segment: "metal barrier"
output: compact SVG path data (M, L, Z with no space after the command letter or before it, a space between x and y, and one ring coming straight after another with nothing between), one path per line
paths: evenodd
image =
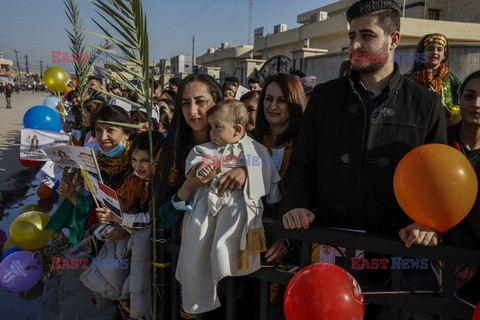
M473 311L472 307L454 297L455 283L455 264L480 266L480 250L474 250L440 244L434 247L414 246L407 249L401 241L383 236L316 227L312 227L307 230L285 230L279 221L271 219L264 219L264 226L268 235L286 237L291 240L301 241L301 266L311 265L311 253L312 243L319 243L336 247L346 247L345 258L341 266L355 276L351 259L354 255L356 249L391 257L426 258L433 261L442 261L444 278L442 287L438 292L426 293L420 293L406 292L402 285L402 269L392 269L388 287L377 287L359 282L362 288L366 302L390 307L389 319L399 319L399 309L407 309L418 312L441 315L443 320L454 319L471 319ZM163 291L163 298L170 296L170 299L161 301L165 307L158 319L179 319L179 285L175 278L176 261L179 253L180 243L173 232L170 240L163 244L164 253L171 257L170 283L170 292ZM275 282L286 286L293 275L278 271L274 268L264 268L248 276L260 280L260 320L268 320L268 282ZM235 290L232 278L226 278L226 320L237 320L236 311ZM197 319L202 320L203 316L198 314Z

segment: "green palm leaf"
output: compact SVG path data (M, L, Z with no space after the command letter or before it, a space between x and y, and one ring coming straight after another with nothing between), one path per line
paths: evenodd
M112 61L108 66L112 73L105 75L112 81L114 81L124 87L132 90L140 96L144 101L144 107L147 113L147 119L151 128L152 121L151 114L152 114L153 78L149 70L149 46L146 17L140 0L90 0L96 8L96 12L101 19L92 19L103 34L84 31L86 33L94 35L110 43L115 44L119 54L115 53L111 48L104 48L83 42L87 46L91 48L102 52L108 55L115 55L125 57L132 63L137 71L131 69L118 61ZM112 95L118 99L127 102L137 108L142 107L138 103L130 101L125 98ZM150 143L150 159L153 164L152 139L151 131L149 135ZM129 81L128 77L132 77L140 82L140 87L135 86ZM156 226L156 219L153 219L153 237L156 238L157 227ZM155 319L156 317L157 308L156 305L157 299L154 297L153 313ZM157 261L156 255L157 245L155 241L153 242L154 252L154 262ZM152 203L156 203L155 199L156 194L152 192ZM156 278L156 273L154 272L153 283L157 283ZM156 286L153 291L154 293L158 292ZM157 209L153 207L153 213ZM105 92L102 89L97 91Z

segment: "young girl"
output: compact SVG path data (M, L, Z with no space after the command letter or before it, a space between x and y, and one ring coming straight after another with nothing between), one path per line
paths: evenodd
M280 193L278 187L279 175L266 148L246 135L245 130L248 123L248 112L243 103L235 100L228 100L209 109L207 113L208 122L211 128L210 133L211 141L194 147L188 155L185 168L187 177L191 170L196 171L196 176L201 180L209 180L213 174L214 178L209 184L198 188L193 195L192 209L184 214L182 241L176 273L177 278L182 286L182 298L184 310L193 314L207 312L221 306L215 289L219 281L228 276L241 276L257 271L260 267L260 252L266 251L266 243L262 220L263 207L261 197L268 195L267 202L274 203L280 201ZM238 167L247 167L247 180L245 188L225 191L222 196L218 195L217 181L223 173Z
M95 209L101 224L114 223L124 228L131 234L118 241L106 241L96 259L97 264L94 264L81 275L80 280L91 290L103 298L118 300L121 308L121 312L125 319L144 317L151 306L151 244L150 237L151 233L149 207L149 197L148 187L151 175L151 168L149 142L149 132L141 132L133 141L129 153L131 160L131 166L129 173L116 191L122 208L122 216L118 217L105 207ZM153 157L157 154L163 144L164 138L161 133L152 131L152 143ZM102 260L111 262L118 261L120 266L122 261L127 265L127 261L131 268L99 268L98 265L103 265Z
M445 109L445 114L448 126L461 120L460 111L458 104L458 93L460 85L460 81L448 68L449 48L448 41L445 35L437 33L425 35L418 44L416 52L418 56L412 70L407 75L409 78L426 87L431 89L439 94L442 99L442 103Z

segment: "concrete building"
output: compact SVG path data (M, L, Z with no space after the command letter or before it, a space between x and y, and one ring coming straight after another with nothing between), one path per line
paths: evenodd
M295 57L294 52L303 48L313 48L327 50L313 55L345 51L348 47L348 36L349 26L346 20L346 10L357 0L344 0L297 15L297 22L302 24L300 27L282 32L267 35L256 39L254 47L255 51L262 53L262 58L267 59L278 54L282 54L294 59L302 57ZM416 45L424 34L436 32L445 34L452 44L480 43L480 1L462 0L450 1L450 8L448 8L448 0L433 0L421 2L413 0L406 0L404 17L401 18L401 45ZM463 17L459 15L463 2L463 11L468 7L471 11ZM293 67L302 69L302 66L297 64ZM402 5L404 1L399 1ZM448 16L449 21L445 20Z
M182 55L179 55L175 56L171 56L171 73L172 75L184 77L181 75L185 74L189 74L193 72L193 63L195 63L195 61L194 60L192 64L192 56Z
M201 56L197 57L196 62L201 65L205 73L209 73L204 70L215 70L211 68L219 68L220 71L217 78L223 81L224 78L231 75L234 75L243 80L244 60L251 58L250 57L250 53L252 52L253 46L249 45L243 45L236 47L229 47L229 43L222 43L220 48L212 48L208 49L207 53Z
M246 51L235 50L225 51L213 49L197 59L205 67L219 67L221 76L234 75L238 77L246 84L246 79L254 75L268 76L268 72L282 71L286 69L300 69L312 74L312 62L307 69L306 63L326 54L346 56L345 52L348 48L348 38L349 26L346 19L346 10L357 0L343 0L297 15L297 21L301 26L289 30L285 24L276 25L273 33L263 35L263 27L256 29L254 45L252 51L247 51L248 45L230 49L242 48ZM405 48L410 48L416 45L424 34L437 32L445 34L449 39L451 45L465 45L470 46L469 52L473 54L476 45L480 46L480 0L426 0L422 1L412 0L397 0L402 8L401 29L402 38L400 45ZM282 57L281 63L277 57ZM319 70L313 74L319 74ZM283 69L280 68L283 63Z
M13 61L4 58L0 58L0 83L13 83L14 74Z

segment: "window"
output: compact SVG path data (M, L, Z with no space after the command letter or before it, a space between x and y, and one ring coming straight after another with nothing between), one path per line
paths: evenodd
M440 16L440 10L436 9L429 9L428 12L428 19L431 20L439 20Z
M189 68L189 65L187 64L185 64L185 68Z

